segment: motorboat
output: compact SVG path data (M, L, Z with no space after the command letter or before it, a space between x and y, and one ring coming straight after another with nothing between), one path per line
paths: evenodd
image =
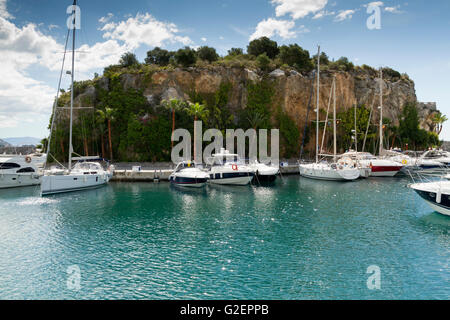
M424 160L432 161L440 163L443 166L449 166L450 164L450 153L445 151L439 150L432 150L425 152L420 158Z
M280 170L279 167L270 166L259 162L256 160L249 164L249 166L255 173L255 179L259 182L273 182L278 178L276 177L280 174Z
M369 166L371 169L371 176L376 177L393 177L403 168L403 164L387 159L379 158L369 153L365 152L355 152L349 151L342 156L351 158L359 163L364 166Z
M108 170L105 170L100 163L96 161L99 157L72 157L75 153L73 147L73 125L74 93L75 55L75 38L76 28L73 28L72 45L72 67L69 73L71 76L71 89L69 125L69 145L68 164L67 169L45 170L42 178L41 191L42 196L83 190L95 188L102 186L108 183L113 174L114 167L110 166ZM50 135L48 145L47 155L50 155L51 140L54 127L55 114L56 114L61 81L63 74L66 52L67 54L67 44L64 53L56 98L54 104ZM75 24L76 15L75 10L77 1L74 0L73 11L73 23ZM68 32L66 44L71 33ZM71 162L77 162L73 167Z
M255 176L255 171L240 160L239 156L237 154L233 154L221 147L220 153L214 154L211 159L207 159L207 164L209 167L209 184L230 185L249 185Z
M430 182L422 183L418 183L409 185L409 187L415 191L432 209L441 214L448 216L450 216L450 181L443 180L441 181Z
M445 168L444 164L438 161L420 156L419 158L415 152L409 151L403 153L395 151L386 152L388 159L403 165L402 171L406 172L412 170L423 170L428 171L433 170L437 170Z
M109 182L113 174L112 168L106 170L97 162L82 161L75 164L75 166L70 170L53 169L44 172L41 185L41 195L46 196L55 194L71 192L97 188L103 186Z
M206 186L209 176L207 173L198 168L196 164L192 162L180 162L177 166L173 173L170 175L169 180L172 185L195 188L201 188Z
M0 189L7 188L30 186L39 185L41 182L41 176L37 168L31 161L27 161L23 156L14 156L10 157L0 157Z

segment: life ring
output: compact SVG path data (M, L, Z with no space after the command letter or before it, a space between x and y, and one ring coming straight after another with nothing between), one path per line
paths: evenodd
M402 162L403 165L407 165L408 163L408 162L405 158Z
M235 163L233 166L232 164L232 170L234 171L238 171L238 167Z
M26 163L28 163L28 164L32 162L32 158L29 156L28 155L25 159Z

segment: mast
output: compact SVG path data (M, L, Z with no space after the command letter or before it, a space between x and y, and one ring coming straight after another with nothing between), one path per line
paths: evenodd
M380 157L382 155L383 147L383 71L381 67L380 69L380 144L379 153Z
M336 120L337 122L336 115L336 79L334 75L333 84L333 91L334 103L333 110L334 108L333 117L334 135L334 162L336 162L337 156L337 131Z
M320 93L320 46L318 46L318 50L317 61L318 59L317 68L317 92L316 113L316 162L317 164L319 161L319 113Z
M357 124L357 105L355 104L354 114L355 124L355 151L357 154L358 150L358 139L357 135L358 137Z
M72 142L73 120L73 115L74 93L74 77L75 57L76 27L76 6L77 0L74 0L72 13L73 15L73 31L72 54L72 60L71 83L71 94L70 117L70 128L69 151L69 164L68 169L71 170L72 166L72 161L73 147Z

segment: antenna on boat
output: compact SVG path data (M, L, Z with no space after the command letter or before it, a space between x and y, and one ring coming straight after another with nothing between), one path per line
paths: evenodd
M334 157L333 159L335 163L337 159L337 129L336 120L337 122L336 115L336 77L334 74L333 83L333 96L334 100L333 113L333 124L334 144Z
M73 122L73 118L72 120L73 115L74 93L74 74L75 58L76 26L76 8L77 0L74 0L72 13L73 15L73 25L72 23L73 31L72 54L72 59L71 82L71 94L70 117L70 128L69 151L69 162L68 169L71 170L72 166L72 159L73 147L72 140Z

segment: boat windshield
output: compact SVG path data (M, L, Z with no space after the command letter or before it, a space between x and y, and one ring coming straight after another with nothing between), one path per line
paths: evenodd
M185 162L178 164L178 165L175 171L176 172L178 172L184 169L189 168L196 168L196 164L191 162Z
M77 163L74 167L74 170L87 171L95 171L102 170L102 167L98 163L80 162L81 163Z

